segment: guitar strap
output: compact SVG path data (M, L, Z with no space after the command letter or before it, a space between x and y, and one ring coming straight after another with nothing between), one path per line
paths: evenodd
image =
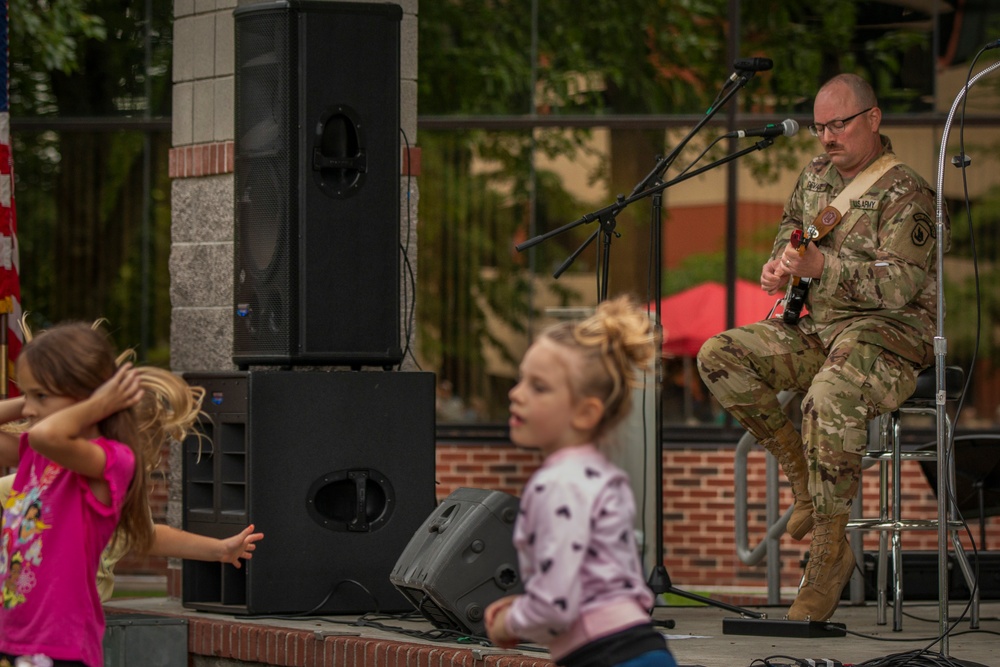
M843 218L850 206L850 200L858 198L874 185L888 170L902 162L894 155L887 153L870 164L866 169L856 176L850 184L836 197L832 203L820 211L812 225L816 231L806 236L812 241L816 241L830 232Z

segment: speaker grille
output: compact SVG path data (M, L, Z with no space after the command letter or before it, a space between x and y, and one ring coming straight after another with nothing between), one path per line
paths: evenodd
M292 167L296 160L292 118L297 116L291 76L293 40L295 33L292 29L293 15L287 12L263 12L244 16L236 33L237 66L240 75L235 77L236 101L235 120L237 132L235 154L236 230L235 238L236 270L235 280L236 312L234 339L235 349L248 350L263 356L286 356L291 353L295 324L290 312L289 294L295 290L293 267L297 251L290 241L295 235L294 224L297 214L292 184L295 177Z

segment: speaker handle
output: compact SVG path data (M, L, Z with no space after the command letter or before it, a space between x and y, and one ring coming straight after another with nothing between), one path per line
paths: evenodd
M442 510L440 515L428 526L428 532L435 533L442 533L446 530L453 520L453 516L458 509L458 505L454 504Z
M318 120L315 129L315 143L312 154L312 167L315 178L321 190L331 196L338 198L348 197L358 191L363 184L367 168L367 157L365 137L359 115L354 109L346 105L336 105L324 111Z
M368 532L378 529L386 523L392 514L395 506L395 493L387 477L374 469L351 469L331 472L315 480L308 489L306 503L309 514L320 526L334 531L355 532Z
M351 471L348 477L354 481L356 490L355 497L356 502L354 516L349 523L349 529L356 531L367 531L369 527L366 511L367 495L367 485L369 476L367 471Z

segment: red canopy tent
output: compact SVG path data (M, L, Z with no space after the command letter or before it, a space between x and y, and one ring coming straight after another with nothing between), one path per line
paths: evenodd
M706 282L661 299L661 315L663 326L663 355L673 357L694 357L707 339L727 329L726 317L727 297L725 285L717 282ZM779 295L769 295L757 284L738 278L735 287L735 325L740 326L765 319Z

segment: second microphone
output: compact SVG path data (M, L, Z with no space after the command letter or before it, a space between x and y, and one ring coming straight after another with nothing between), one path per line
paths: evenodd
M770 124L758 129L746 130L739 130L727 133L723 137L735 137L739 138L748 137L760 137L793 136L799 131L799 124L794 119L786 119L779 124Z

